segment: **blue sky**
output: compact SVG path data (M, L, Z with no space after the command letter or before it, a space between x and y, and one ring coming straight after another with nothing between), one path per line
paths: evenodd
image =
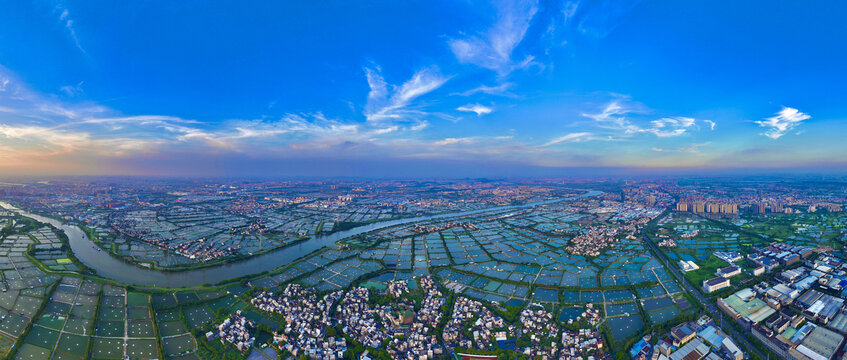
M566 174L581 169L633 169L644 172L744 169L845 169L847 123L844 114L847 53L842 2L819 2L813 7L798 2L558 1L434 1L194 2L190 1L100 2L0 2L0 170L8 174L369 175L448 176Z

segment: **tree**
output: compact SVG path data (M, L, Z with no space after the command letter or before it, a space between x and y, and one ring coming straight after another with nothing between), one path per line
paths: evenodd
M351 349L347 349L343 354L343 358L347 360L354 360L356 359L354 351Z

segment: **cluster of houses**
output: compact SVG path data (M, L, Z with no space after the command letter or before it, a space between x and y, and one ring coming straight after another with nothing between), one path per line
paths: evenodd
M421 277L419 282L422 290L429 296L439 297L443 297L442 292L438 288L436 283L431 276L425 276Z
M352 289L346 293L342 302L337 311L340 323L343 327L343 332L365 346L375 348L380 348L384 340L388 339L390 335L387 333L386 329L374 315L374 311L370 307L368 303L369 297L369 292L367 288L358 287Z
M558 352L557 339L559 335L559 331L557 323L552 313L548 312L543 306L533 303L522 310L519 320L521 326L522 336L528 336L531 345L520 350L530 358L544 358L553 359Z
M256 339L251 335L250 330L255 328L255 323L245 318L239 309L236 313L232 315L217 326L217 332L213 331L206 333L206 337L209 341L219 337L222 344L228 342L234 345L240 352L245 352L251 348Z
M660 247L668 247L670 248L677 247L678 243L674 240L669 238L668 239L664 239L660 241L657 245Z
M603 249L614 246L619 240L617 236L622 228L618 227L611 227L603 225L590 226L587 230L571 239L565 250L568 254L583 256L599 256Z
M569 241L569 245L563 249L571 255L589 256L599 256L604 249L615 246L620 238L635 239L635 234L639 232L641 227L660 214L659 209L615 202L604 202L604 206L593 208L588 212L597 213L614 213L611 219L617 221L615 226L597 225L589 226Z
M599 308L595 308L593 304L589 303L585 307L583 312L574 319L569 319L566 323L571 324L575 321L579 322L580 320L584 319L590 326L595 327L603 320Z
M387 287L386 292L395 298L399 298L404 293L408 293L409 291L408 285L407 281L392 280L387 283Z
M392 303L376 307L373 311L376 315L386 323L387 331L390 331L397 336L403 336L402 330L408 328L414 320L414 302L407 299L403 299Z
M297 284L290 284L277 295L271 292L263 292L251 299L251 303L261 310L284 315L286 322L285 329L274 334L274 341L282 350L286 350L295 357L302 355L317 359L341 359L348 348L345 338L326 338L326 329L334 323L329 310L343 297L335 321L342 326L344 332L363 345L374 348L384 348L393 359L425 360L440 357L445 353L434 332L443 315L440 307L447 301L430 276L421 279L421 287L427 293L416 314L414 301L403 299L372 309L368 303L370 292L365 288L355 288L346 293L341 290L329 293L319 300L314 290L305 288ZM409 291L407 281L390 281L384 292L396 298Z
M399 312L395 304L391 312L381 311L380 316L388 319L392 326L392 330L395 335L390 341L386 349L393 359L420 360L427 360L442 356L444 351L435 334L435 329L440 322L443 315L441 309L446 300L431 278L428 276L421 278L421 287L426 293L425 298L421 301L420 308L415 314L414 309L414 304L411 300L401 301ZM391 291L391 285L386 291Z
M598 359L609 356L604 347L602 335L594 329L579 329L578 331L562 330L561 339L562 348L559 353L558 360L580 360L592 357Z
M451 319L447 323L443 331L443 339L445 344L450 347L477 349L491 349L494 345L493 340L513 337L515 333L515 326L507 325L501 317L495 315L478 301L459 296L455 301Z
M698 228L686 233L681 234L680 237L683 238L688 239L697 237L699 234L700 229Z
M315 358L330 358L330 355L338 356L346 350L346 341L333 339L325 339L325 331L330 321L330 310L333 305L342 295L343 291L337 291L327 294L319 301L313 289L305 289L297 284L288 284L278 297L271 292L263 292L251 299L251 303L261 310L283 315L286 321L286 328L274 334L274 342L282 349L286 350L295 356L302 354L307 354Z

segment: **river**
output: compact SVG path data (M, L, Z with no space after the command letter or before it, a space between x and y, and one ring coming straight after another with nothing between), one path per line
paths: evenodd
M599 195L602 191L589 191L582 195L520 205L495 207L483 209L385 221L369 224L323 236L316 236L294 245L280 248L240 261L208 268L179 272L165 272L143 268L122 261L99 249L78 226L64 224L58 220L31 213L0 201L0 207L16 211L22 215L54 226L64 231L68 237L71 249L77 258L85 265L95 270L98 275L127 284L169 288L199 286L206 283L211 284L238 277L276 269L326 246L333 246L337 241L353 236L393 226L436 219L515 209L521 209L568 200Z

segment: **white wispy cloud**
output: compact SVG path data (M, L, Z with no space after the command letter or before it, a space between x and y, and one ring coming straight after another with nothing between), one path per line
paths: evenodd
M708 125L709 125L710 130L714 130L716 126L716 122L715 122L711 120L704 120L702 121Z
M595 120L598 126L608 129L622 131L627 134L632 134L640 132L642 131L639 127L634 125L627 119L625 115L634 112L635 110L629 107L625 107L620 101L615 100L608 103L601 112L595 114L587 113L582 113L582 116Z
M460 137L458 138L446 138L441 140L435 141L432 144L436 146L445 146L461 144L471 144L477 141L475 137Z
M113 116L99 117L89 116L80 121L69 123L72 124L127 124L150 125L158 125L178 123L179 124L199 124L199 122L194 120L188 120L173 116L155 115L140 115L136 116Z
M579 2L575 1L568 1L563 4L561 9L562 21L566 25L575 15L579 7Z
M373 136L377 136L391 133L399 130L399 126L390 126L390 127L374 129L369 133Z
M687 117L673 117L669 118L664 118L651 121L651 127L643 130L645 132L651 133L661 138L679 136L687 132L695 123L695 119Z
M11 81L10 79L0 74L0 91L4 92L8 89L7 88Z
M660 138L680 136L685 134L696 127L697 120L693 118L680 116L666 117L646 122L643 120L636 122L626 117L631 114L638 114L646 112L637 106L633 106L623 102L622 100L613 100L606 104L600 113L583 113L582 116L593 119L598 127L616 132L618 136L631 136L645 133L652 134ZM708 124L714 129L714 122L710 121L703 121Z
M516 96L508 91L508 90L512 88L515 84L511 82L506 82L493 86L481 85L475 88L462 92L454 93L450 95L469 96L476 94L481 93L491 95L497 95L511 97Z
M614 31L624 16L627 13L640 3L640 0L618 0L616 1L595 1L585 2L577 15L577 30L582 34L597 38L602 38Z
M375 122L405 120L412 120L428 113L412 107L412 101L441 87L450 78L442 75L437 67L428 67L418 71L408 80L399 86L392 86L389 90L389 86L376 69L366 69L366 74L370 88L368 99L365 109L365 115L368 122Z
M477 135L464 137L450 137L432 141L403 140L401 146L396 147L405 153L407 157L415 157L484 158L494 156L519 156L523 154L539 153L544 151L530 146L516 139L512 135L490 136Z
M650 150L657 152L666 152L689 153L698 153L700 147L711 145L711 142L706 142L702 143L697 143L682 147L674 149L666 149L654 147Z
M76 31L74 27L74 21L70 18L68 9L58 6L56 9L60 11L59 20L63 23L68 35L74 43L77 48L84 53L86 53L86 51L82 46L78 37Z
M558 144L567 143L581 142L590 140L594 139L593 133L587 132L578 132L576 133L571 133L558 137L547 142L541 145L541 147L545 147L554 145Z
M82 86L84 82L82 81L73 86L69 85L68 85L60 87L60 90L70 97L73 97L78 96L84 93Z
M494 4L497 9L496 21L487 31L478 35L462 39L454 39L449 41L449 46L458 60L463 63L468 63L496 71L500 74L505 75L519 67L525 67L531 63L533 58L529 56L516 63L512 58L514 50L523 39L530 26L532 20L538 10L538 2L533 0L523 0L521 1L499 1Z
M477 116L480 116L492 113L493 109L489 107L479 104L467 104L457 108L458 111L467 112L472 112L477 114Z
M421 121L416 124L411 125L409 128L412 131L419 131L423 130L429 126L429 123L426 121Z
M762 121L755 121L759 126L769 128L767 131L761 134L774 139L778 139L801 124L802 122L811 118L811 116L805 113L801 112L797 109L789 107L784 107L773 117L767 118Z
M388 93L387 84L379 72L380 70L378 66L376 69L366 68L366 76L367 80L370 90L368 94L368 100L377 100L382 99L386 97Z

